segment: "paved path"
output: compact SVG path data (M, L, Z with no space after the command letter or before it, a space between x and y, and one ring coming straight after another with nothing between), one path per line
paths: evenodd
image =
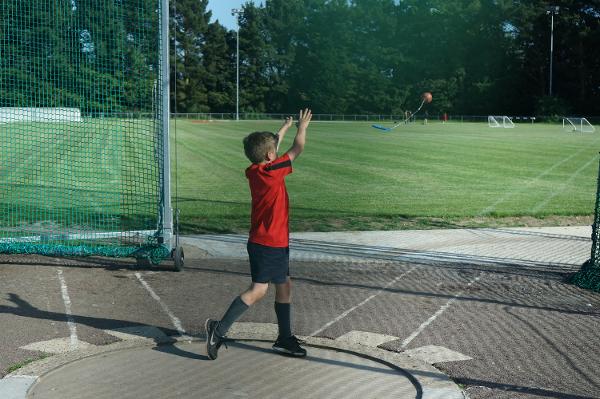
M0 274L0 322L8 327L0 338L0 363L3 369L35 354L48 353L54 355L25 366L0 380L1 399L108 397L175 397L179 398L208 397L270 397L268 392L281 393L275 381L291 375L292 392L300 397L338 398L355 391L358 397L461 398L465 392L473 399L599 398L600 378L593 371L600 367L597 332L600 327L600 295L564 283L565 276L574 271L589 257L591 228L437 230L389 232L306 233L293 234L291 246L295 285L295 330L309 342L309 359L291 359L272 354L265 340L274 340L272 302L267 300L249 311L233 328L231 337L245 340L221 350L218 361L206 361L202 342L204 318L219 316L234 294L248 285L244 235L184 237L187 269L182 273L168 273L152 270L131 271L131 262L116 260L73 260L19 257L5 261ZM257 364L266 364L267 374L261 373ZM388 388L403 395L388 396ZM462 390L446 376L461 384Z
M295 233L291 234L290 255L292 259L306 261L348 261L355 260L406 261L425 263L438 261L460 263L466 262L493 265L521 265L534 268L537 266L546 270L553 267L578 270L581 264L589 258L591 247L591 226L578 227L570 227L486 229L430 230L315 233ZM184 242L199 247L215 257L247 258L246 245L247 235L201 235L185 237Z

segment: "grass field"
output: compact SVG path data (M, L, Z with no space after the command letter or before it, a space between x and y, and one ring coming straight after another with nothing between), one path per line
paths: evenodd
M57 123L26 122L0 125L0 186L3 190L0 194L0 237L30 235L36 232L58 232L112 231L156 229L157 222L159 190L158 185L158 166L155 162L154 124L147 120L103 119L91 119L67 124Z
M383 133L362 122L315 122L310 126L305 151L294 164L294 173L286 179L291 203L291 227L293 231L367 230L466 226L492 226L590 224L595 202L600 134L565 133L559 125L521 124L512 129L493 129L479 123L411 124ZM186 120L177 120L177 187L173 186L174 203L181 209L180 222L182 232L246 232L249 226L250 196L244 170L249 164L242 151L242 139L248 133L257 130L277 131L280 122L222 122L196 123ZM282 147L283 153L291 144L296 129L291 129Z

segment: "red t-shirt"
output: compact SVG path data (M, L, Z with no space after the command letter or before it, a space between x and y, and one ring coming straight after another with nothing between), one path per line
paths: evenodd
M285 184L285 177L292 172L291 161L287 153L272 162L265 164L253 164L246 169L246 176L249 181L252 200L251 225L249 237L249 241L257 244L274 247L289 247L289 200Z

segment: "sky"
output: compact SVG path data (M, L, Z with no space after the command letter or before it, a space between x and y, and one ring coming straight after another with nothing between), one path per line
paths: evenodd
M242 4L247 2L249 0L209 0L208 7L209 10L212 11L212 17L211 22L212 22L218 19L221 24L230 30L236 29L236 23L235 18L231 14L231 9L236 8L241 8ZM255 1L255 4L260 4L260 1Z

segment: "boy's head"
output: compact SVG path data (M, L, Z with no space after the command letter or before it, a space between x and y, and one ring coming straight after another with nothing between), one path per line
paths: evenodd
M272 161L276 159L277 145L277 136L271 132L262 131L258 132L253 132L244 138L243 142L245 154L250 161L255 164L258 164L265 161Z

